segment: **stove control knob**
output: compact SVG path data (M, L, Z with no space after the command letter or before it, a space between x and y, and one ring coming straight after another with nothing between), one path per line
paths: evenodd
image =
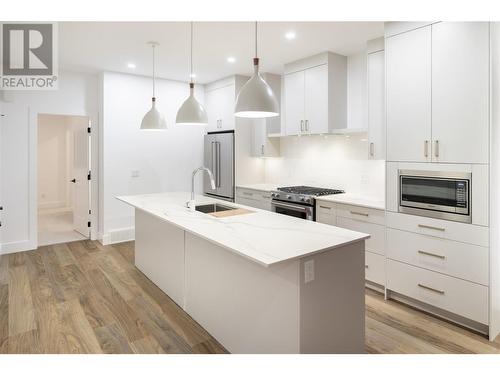
M275 197L277 195L275 193L271 193L271 197Z
M288 196L285 198L290 199L293 197L291 195L286 195Z
M306 200L306 198L304 197L300 197L300 201L303 202L307 201Z
M311 203L311 199L310 198L306 198L305 201L307 203Z

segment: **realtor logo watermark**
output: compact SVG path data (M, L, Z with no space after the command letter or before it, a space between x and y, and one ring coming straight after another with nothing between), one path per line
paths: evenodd
M0 36L1 46L0 51L1 55L0 90L57 90L58 80L57 38L57 23L2 23Z

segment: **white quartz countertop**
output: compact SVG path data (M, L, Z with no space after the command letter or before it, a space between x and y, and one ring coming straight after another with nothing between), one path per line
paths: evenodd
M269 266L282 262L303 257L329 249L368 239L369 235L337 227L292 217L233 203L223 201L203 196L196 196L196 205L215 202L227 205L244 208L255 212L223 218L218 218L199 212L191 212L184 206L190 197L190 193L185 192L165 193L116 197L121 201L142 210L200 237L260 264L264 266Z
M353 205L363 207L385 210L385 201L372 197L363 196L350 194L348 193L344 193L342 194L337 194L325 196L317 197L316 200L319 201L325 201Z

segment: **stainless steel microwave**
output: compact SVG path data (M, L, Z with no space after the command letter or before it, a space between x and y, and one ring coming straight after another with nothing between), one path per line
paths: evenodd
M472 223L471 208L471 187L472 173L408 170L399 170L399 212L442 219L467 223Z

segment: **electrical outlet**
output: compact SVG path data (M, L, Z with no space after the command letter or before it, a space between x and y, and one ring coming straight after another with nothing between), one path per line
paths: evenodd
M308 283L312 281L314 281L315 277L314 264L314 260L310 260L305 262L304 263L304 283Z
M139 170L132 170L131 172L131 176L132 178L136 178L140 176L140 174Z

